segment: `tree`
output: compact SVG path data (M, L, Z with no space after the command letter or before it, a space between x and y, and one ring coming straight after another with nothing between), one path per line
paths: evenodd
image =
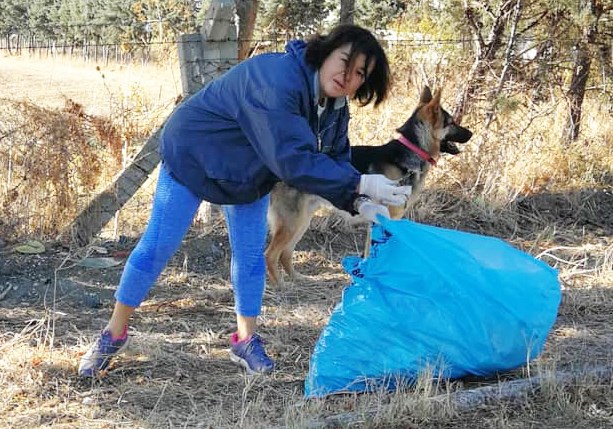
M27 28L28 24L27 6L21 0L3 0L0 3L0 32L5 35Z
M353 24L354 20L355 6L355 0L340 0L340 17L339 22L342 24Z
M503 37L509 17L515 6L515 2L511 0L505 0L493 6L489 2L471 3L464 0L464 13L465 21L471 30L474 42L474 50L475 56L473 64L469 72L463 88L458 97L453 115L456 121L460 123L464 113L474 99L477 90L488 66L492 63L503 44Z
M252 39L254 32L257 15L258 5L258 0L235 0L239 24L238 34L239 42L239 49L238 60L246 59L249 54Z
M327 0L304 0L300 1L292 0L262 0L261 17L261 27L264 28L263 32L268 35L274 35L281 34L287 39L305 37L322 30L325 24L325 20L334 8L332 3Z
M56 29L53 24L51 11L52 12L54 4L54 0L30 0L27 7L28 27L32 30L35 35L48 38L53 37L56 33Z
M581 26L581 37L576 40L573 47L573 57L572 78L567 93L567 97L569 105L569 114L563 139L567 142L578 139L579 134L583 102L592 62L592 54L590 51L590 46L595 44L598 32L598 23L604 11L603 4L596 0L582 0L580 13L585 16Z
M401 16L408 6L409 1L397 0L357 0L356 13L356 21L362 25L375 30L379 30L387 28L388 24L400 16Z
M613 5L605 6L605 2L597 0L543 0L531 3L533 10L538 13L531 24L524 25L529 30L525 33L535 39L536 53L536 68L533 73L534 98L537 102L543 99L545 86L559 85L564 90L568 104L568 115L561 141L569 142L577 139L579 135L583 103L590 80L596 81L602 79L602 89L606 88L608 80L613 79L610 72L611 66L606 54L607 48L611 46L611 26L613 22ZM593 64L600 61L602 74L593 72Z
M128 28L133 25L136 18L132 8L133 0L107 0L97 15L97 23L100 24L98 32L101 43L119 45L127 39Z

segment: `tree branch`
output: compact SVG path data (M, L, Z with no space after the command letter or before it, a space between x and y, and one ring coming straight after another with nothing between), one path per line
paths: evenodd
M475 16L473 8L469 6L466 0L464 2L464 14L470 27L471 27L476 38L477 38L478 55L479 57L485 48L485 42L483 39L481 32L482 23L478 22Z

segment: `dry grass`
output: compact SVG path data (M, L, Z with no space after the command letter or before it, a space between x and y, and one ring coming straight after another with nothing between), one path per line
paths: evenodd
M86 107L86 114L108 117L112 115L122 100L135 99L139 97L145 98L157 106L164 106L172 102L181 91L179 68L175 60L170 60L162 66L131 64L98 64L68 57L45 58L7 55L3 51L1 55L0 78L0 97L34 102L41 107L53 109L63 109L66 99L72 99Z
M268 377L247 377L227 360L228 336L234 325L233 301L228 272L229 256L225 227L220 221L194 227L134 320L130 346L103 380L83 381L76 376L77 363L95 333L105 324L122 266L94 271L74 264L88 252L49 242L45 255L18 255L5 248L0 265L0 282L13 288L0 303L0 387L5 393L0 399L0 427L15 428L156 428L161 427L234 428L310 427L431 428L602 428L613 427L613 384L610 371L599 378L590 375L589 367L613 367L613 335L609 324L613 308L613 240L612 147L613 127L606 105L587 101L582 139L568 147L559 145L562 107L553 102L535 106L521 98L485 131L478 116L466 117L466 124L477 133L460 156L446 158L429 177L427 187L409 214L417 220L436 225L499 236L558 268L564 289L559 315L543 355L526 367L489 379L434 382L431 374L424 373L417 384L391 393L337 396L321 400L303 401L302 386L313 346L349 279L340 266L341 257L361 252L364 231L324 214L315 218L311 230L297 248L296 267L313 278L311 283L267 290L261 328L280 370ZM385 142L415 106L417 95L414 85L400 85L391 100L377 112L354 110L352 141ZM456 393L524 377L538 379L538 388L517 398L497 399L466 409L454 400ZM150 189L139 196L142 206L128 208L120 214L117 232L128 237L126 241L99 239L110 252L130 250L145 221ZM28 113L37 112L38 124L66 114L31 106ZM91 309L83 298L85 293L96 293L104 307ZM447 81L444 97L449 107L454 90L451 79ZM573 373L572 379L561 377L560 373ZM128 115L139 103L123 110Z

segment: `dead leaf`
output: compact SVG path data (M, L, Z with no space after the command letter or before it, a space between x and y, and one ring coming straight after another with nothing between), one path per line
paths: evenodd
M100 246L91 246L91 248L95 253L102 254L108 254L108 250L104 247Z
M44 253L46 249L44 245L40 241L34 240L30 240L23 244L18 245L13 249L19 253L28 254L37 254Z
M80 260L76 264L80 266L91 268L100 268L98 269L109 268L120 264L124 261L109 257L89 257Z

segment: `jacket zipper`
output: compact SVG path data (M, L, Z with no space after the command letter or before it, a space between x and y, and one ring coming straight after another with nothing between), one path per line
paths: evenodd
M322 152L322 146L321 129L320 131L321 125L321 118L325 109L326 108L321 108L321 107L318 103L317 108L317 118L318 116L317 123L317 148L318 152Z

